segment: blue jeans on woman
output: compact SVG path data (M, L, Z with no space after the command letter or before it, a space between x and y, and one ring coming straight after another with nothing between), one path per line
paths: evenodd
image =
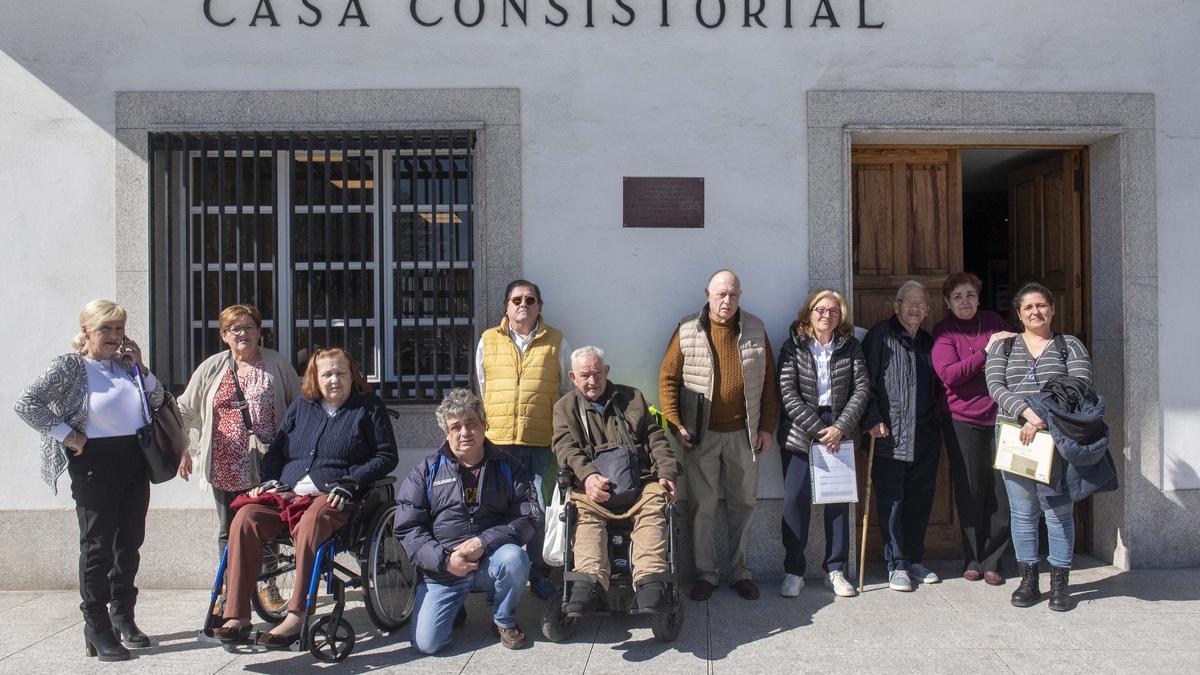
M446 583L424 581L418 586L413 613L412 645L423 654L435 654L451 642L455 618L470 592L494 590L495 596L492 613L494 623L503 629L517 626L516 611L528 579L530 562L525 550L514 544L505 544L482 561L479 568L458 580Z
M1011 535L1017 560L1022 563L1035 564L1040 558L1038 547L1038 525L1044 513L1049 543L1049 563L1055 567L1070 569L1075 539L1073 512L1073 503L1068 503L1053 509L1044 509L1038 497L1037 490L1038 483L1031 479L1002 471L1005 487L1008 495L1011 517Z

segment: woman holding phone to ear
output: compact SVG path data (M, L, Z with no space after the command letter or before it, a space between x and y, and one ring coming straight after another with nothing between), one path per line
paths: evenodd
M42 435L42 477L57 494L57 479L65 470L69 475L80 528L79 572L86 656L99 656L101 661L118 661L130 658L126 647L150 647L150 641L133 620L138 589L134 583L140 561L150 489L137 431L148 424L147 412L161 407L165 392L155 377L146 369L139 346L125 335L126 311L109 300L93 300L79 314L80 333L74 338L72 352L56 357L48 369L19 395L14 409L20 418Z

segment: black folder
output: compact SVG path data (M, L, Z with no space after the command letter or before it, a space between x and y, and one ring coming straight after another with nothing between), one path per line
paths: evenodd
M703 393L690 390L685 387L680 387L679 398L680 417L683 426L690 434L689 442L693 445L698 445L707 427L707 411L706 398Z

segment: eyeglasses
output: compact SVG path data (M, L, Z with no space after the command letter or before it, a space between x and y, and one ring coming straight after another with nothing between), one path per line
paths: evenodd
M236 326L231 326L225 329L225 333L236 335L243 335L248 334L257 330L257 326L249 325L240 325Z
M929 305L929 303L924 301L901 301L901 304L906 307L909 307L919 309L927 308Z
M528 295L524 296L515 296L509 299L514 306L519 306L523 304L527 306L531 306L536 304L540 301L535 296Z
M841 312L840 308L831 308L817 307L812 310L820 316L834 316L832 317L840 316Z

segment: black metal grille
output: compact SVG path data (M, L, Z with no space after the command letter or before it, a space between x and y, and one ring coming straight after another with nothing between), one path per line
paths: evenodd
M155 371L177 389L204 358L224 348L217 331L219 311L230 304L247 303L258 307L264 318L263 344L290 356L300 372L313 349L331 346L348 348L384 397L401 401L437 401L449 387L469 385L475 327L474 131L438 131L170 133L150 134L151 336Z

